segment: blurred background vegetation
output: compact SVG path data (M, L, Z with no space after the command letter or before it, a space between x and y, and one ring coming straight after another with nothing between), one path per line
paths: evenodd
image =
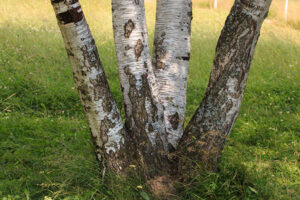
M299 13L300 1L298 0L288 0L288 2L287 23L296 29L300 29L300 11ZM285 20L285 6L286 0L273 0L270 10L269 14L269 18L275 19L279 21ZM213 9L214 7L215 0L193 0L194 4L200 7L204 8ZM226 10L230 10L231 7L234 1L235 0L217 0L217 5L218 9Z

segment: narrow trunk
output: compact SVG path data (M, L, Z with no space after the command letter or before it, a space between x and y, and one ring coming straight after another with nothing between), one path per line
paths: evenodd
M146 176L152 177L158 174L158 171L167 169L165 166L167 162L166 156L168 151L165 132L165 128L163 122L163 117L162 106L160 102L156 82L151 63L145 17L144 0L112 0L113 22L114 35L119 69L120 80L124 103L126 118L126 126L129 131L130 137L134 140L142 167Z
M164 120L169 148L176 149L179 139L182 137L184 125L186 102L186 95L187 81L190 53L190 41L192 12L192 0L157 0L157 4L156 21L153 60L154 71L159 88L160 98L164 108Z
M203 100L186 129L180 145L184 156L196 162L201 162L208 171L215 171L227 137L230 133L239 112L249 72L251 61L253 57L255 47L259 38L261 26L268 12L271 0L236 0L228 16L217 45L213 68L210 77L209 83ZM184 170L190 166L187 163L187 159L182 159L179 164L180 170Z
M96 156L102 166L102 163L106 160L110 169L119 172L126 166L126 162L125 143L125 139L126 135L122 120L115 102L111 94L103 69L94 40L91 33L78 0L51 0L64 41L67 53L72 66L74 78L89 125L95 149Z

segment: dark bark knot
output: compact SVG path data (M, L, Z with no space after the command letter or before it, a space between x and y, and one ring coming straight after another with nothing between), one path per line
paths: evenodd
M139 58L140 57L142 52L144 48L144 46L141 39L139 39L136 44L134 48L135 55L136 57L137 62Z
M62 24L76 23L82 20L84 17L81 7L82 6L77 6L79 7L73 8L65 12L57 14L56 16L59 22L64 23Z
M131 19L126 23L125 22L124 29L124 34L125 38L129 38L130 36L130 35L134 29L135 27L135 25Z

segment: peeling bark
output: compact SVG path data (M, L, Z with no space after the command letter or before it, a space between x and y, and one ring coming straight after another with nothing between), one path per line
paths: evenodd
M110 169L119 172L126 166L126 153L125 142L126 132L115 101L112 96L105 75L98 53L98 51L78 0L51 0L64 41L65 46L73 71L74 78L90 129L93 142L95 149L96 156L102 166L102 164L106 159Z
M255 47L259 37L262 24L268 12L272 0L236 0L226 21L217 45L213 68L210 77L209 83L204 97L200 105L186 129L181 144L181 152L185 152L185 156L198 162L203 163L204 167L210 171L216 171L217 165L219 159L227 137L230 133L239 112L249 72L250 66L253 56ZM182 168L187 162L183 158L179 166Z
M159 87L160 98L164 108L164 121L166 128L167 138L169 146L173 149L176 149L180 138L181 138L183 133L186 104L186 96L187 80L190 55L190 41L192 12L192 0L157 0L157 7L155 33L153 60L154 71Z
M119 69L119 73L125 109L126 119L126 125L134 141L140 158L140 162L147 176L152 176L157 174L156 170L164 170L167 160L166 158L168 149L166 140L165 129L163 122L163 117L162 106L159 100L159 96L155 78L152 67L146 27L144 4L144 0L112 0L113 22L114 35L117 52L117 57Z

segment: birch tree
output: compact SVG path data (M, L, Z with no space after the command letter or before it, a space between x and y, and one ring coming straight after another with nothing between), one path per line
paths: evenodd
M180 180L187 174L191 174L200 169L195 166L211 171L216 171L227 138L231 131L240 109L249 72L250 66L263 22L267 15L272 0L236 0L227 18L217 44L214 60L209 82L203 99L190 122L184 130L187 80L190 55L190 45L192 10L192 0L157 0L157 7L153 59L151 59L146 24L144 0L112 0L112 14L114 35L120 80L125 113L125 125L121 118L115 101L110 91L94 40L78 0L51 0L62 35L69 60L73 70L74 79L84 110L91 131L96 157L102 170L106 169L121 174L126 174L128 167L133 164L139 168L154 191L161 196L161 189L172 191L172 181Z

